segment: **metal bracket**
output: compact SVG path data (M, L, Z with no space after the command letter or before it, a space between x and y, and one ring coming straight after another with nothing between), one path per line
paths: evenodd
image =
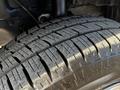
M41 14L38 18L39 22L42 23L48 19L50 18L50 14Z

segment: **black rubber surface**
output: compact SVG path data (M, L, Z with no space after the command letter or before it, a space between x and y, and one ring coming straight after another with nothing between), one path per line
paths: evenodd
M120 55L120 24L112 20L107 19L102 17L81 17L77 16L75 17L68 17L54 20L44 24L40 25L41 29L39 29L36 27L33 28L27 32L25 32L16 38L16 40L11 42L5 47L0 50L0 90L39 90L43 89L52 90L75 90L92 81L109 73L113 71L112 67L110 66L114 63L101 64L101 62L105 62L109 61L111 57L118 56ZM94 77L94 80L93 78L89 77ZM106 73L101 73L104 72Z

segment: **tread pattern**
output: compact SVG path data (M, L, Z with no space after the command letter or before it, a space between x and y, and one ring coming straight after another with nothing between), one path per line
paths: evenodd
M112 20L107 19L102 17L82 17L76 16L72 17L68 17L51 21L50 20L47 24L41 25L41 30L36 27L33 28L27 32L25 32L19 36L17 37L15 41L13 41L4 48L0 50L0 90L36 90L45 89L53 85L55 83L57 88L57 82L70 74L74 74L72 78L75 80L73 81L68 81L74 83L76 87L78 87L76 83L77 83L81 80L85 81L89 81L89 77L88 73L85 72L89 71L93 72L92 68L88 69L84 68L82 68L95 63L105 59L105 58L109 58L116 55L119 55L120 53L118 49L120 46L120 24ZM79 69L80 69L78 73L74 72ZM71 90L75 87L71 86ZM54 86L52 88L56 90ZM66 88L65 86L60 86ZM100 72L96 70L98 73Z

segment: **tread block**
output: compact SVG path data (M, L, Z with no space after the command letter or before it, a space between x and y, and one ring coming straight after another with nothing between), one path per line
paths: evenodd
M99 57L97 51L95 47L87 38L88 37L82 36L81 35L78 39L87 49L88 47L89 52L87 56L86 57L86 61L87 59L88 63L93 63L97 61L98 59L99 61Z
M67 20L73 24L73 25L76 24L80 24L88 22L89 21L84 18L80 19L82 18L74 18L72 19Z
M35 38L35 36L38 37L42 37L47 34L52 32L51 31L51 30L39 29L39 30L32 33L31 33Z
M56 64L49 56L46 52L47 51L41 53L38 55L42 58L40 59L44 61L43 65L46 64L44 67L46 68L47 72L51 74L49 74L50 76L50 77L54 82L58 77L59 79L59 76L57 72L55 71L58 70L58 66ZM46 66L47 64L47 68ZM48 69L50 70L47 70ZM51 72L48 72L49 71Z
M51 45L56 44L58 42L62 41L64 38L61 36L55 33L53 33L49 35L42 38L42 40L49 42Z
M11 52L15 52L20 49L20 48L24 46L24 44L20 43L15 43L13 44L9 47L8 48Z
M90 18L82 18L90 22L95 22L102 21L100 22L105 21L109 21L111 19L106 19L102 17L97 18L99 17L92 17Z
M33 42L27 45L29 46L27 47L31 48L32 52L36 52L44 49L50 46L45 42L41 40L37 40Z
M2 62L1 65L2 65L2 69L5 73L6 72L10 70L16 65L19 63L14 59L14 58L10 56L11 57L9 57ZM0 73L1 73L1 72L0 71Z
M0 90L5 90L4 87L2 79L0 79Z
M7 80L7 77L5 76L4 75L1 79L1 80L3 87L1 90L10 90Z
M120 29L114 29L112 30L108 30L112 33L120 40Z
M111 50L111 55L115 55L119 53L117 52L120 50L118 50L120 45L120 41L112 34L108 31L103 31L105 32L101 31L100 33L102 34L105 39L106 37L106 39L109 43L111 47L112 52Z
M26 32L24 32L18 36L17 39L18 40L19 40L27 36Z
M59 54L56 48L53 47L47 50L49 50L49 54L50 52L51 54L52 55L54 60L57 64L59 67L64 67L65 65L65 64L62 58Z
M38 30L40 29L36 26L34 27L29 30L28 31L29 34L33 33Z
M30 78L31 78L34 85L34 89L35 88L38 89L36 88L42 89L44 87L41 86L40 77L38 75L37 68L33 62L31 58L30 60L23 63L24 66L28 72L30 76ZM32 61L32 65L31 63ZM39 85L38 86L38 84L39 84Z
M10 72L7 74L9 78L13 88L15 90L23 89L24 90L26 89L31 90L32 88L29 84L27 80L24 72L23 73L23 68L20 66L18 66L18 67L14 69ZM15 85L15 83L16 83L16 84Z
M80 61L76 60L76 56L75 58L76 54L75 56L74 52L70 46L69 47L66 43L62 43L56 46L56 47L59 51L59 53L60 51L62 55L61 55L64 60L68 63L68 66L70 69L72 71L76 69L77 68L73 66L77 64L78 64L78 67L80 67L79 63L78 62ZM71 41L71 43L72 43L72 42ZM78 54L79 56L79 53Z
M76 69L80 68L81 65L82 66L84 62L82 55L78 49L73 43L71 40L69 40L65 42L68 46L72 49L70 53L72 53L74 56L76 60L75 63L76 63L76 67L78 63L78 68L77 66Z
M19 51L15 53L14 52L13 57L17 58L18 63L19 62L23 62L22 61L27 58L33 54L30 50L25 47L24 46L21 50L17 50Z
M112 28L120 28L120 24L118 22L114 21L111 21L113 22L104 22L107 26L108 24L108 29L109 27Z
M98 53L101 59L103 57L104 58L108 56L109 56L109 49L110 51L108 43L104 40L106 39L101 38L101 36L95 32L94 33L86 34L86 35L92 43L96 48L98 51ZM98 36L99 36L99 37L98 38ZM100 39L101 39L101 40L100 41ZM107 45L107 46L106 47L106 45Z
M78 33L70 28L69 28L59 31L56 32L58 33L64 37L64 39L69 39L69 38L74 36L77 35L78 35Z
M53 24L45 28L47 30L52 30L52 32L63 28L65 27L62 25L57 24Z
M72 23L68 21L63 21L59 23L58 24L65 27L66 25L66 27L76 24L76 22L74 23Z
M10 51L2 49L5 51L1 51L4 53L0 53L0 56L2 60L3 60L12 55L12 53Z
M82 56L84 60L83 66L84 64L89 62L89 57L90 51L88 47L86 47L84 43L86 42L83 42L81 38L79 37L73 39L72 40L74 43L78 48L82 54Z
M92 31L96 31L101 29L101 27L96 25L96 22L91 22L93 23L89 23L81 24L86 27L87 27L89 31L86 32Z
M111 22L109 21L107 22L100 22L96 23L97 25L104 29L114 28L112 29L116 28L119 28L120 26L120 24L114 21L115 22Z
M27 35L25 38L21 39L20 40L21 43L26 44L27 44L37 39L38 39L38 37L33 35Z
M85 32L89 31L89 28L85 27L86 26L77 25L69 28L71 28L71 29L75 30L81 34L85 33ZM83 30L84 30L84 31L83 32Z

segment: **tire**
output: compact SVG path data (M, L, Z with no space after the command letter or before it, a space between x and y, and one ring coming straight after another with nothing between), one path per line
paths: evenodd
M14 40L0 50L0 90L44 90L42 89L49 90L75 90L79 89L82 90L84 87L92 82L101 78L110 76L110 78L100 83L95 83L95 85L91 87L90 86L83 90L92 90L101 87L111 81L119 78L120 69L120 58L119 60L120 54L120 24L115 21L101 17L84 17L74 16L72 17L68 17L60 19L52 20L47 23L40 25L41 29L35 27L20 35Z

